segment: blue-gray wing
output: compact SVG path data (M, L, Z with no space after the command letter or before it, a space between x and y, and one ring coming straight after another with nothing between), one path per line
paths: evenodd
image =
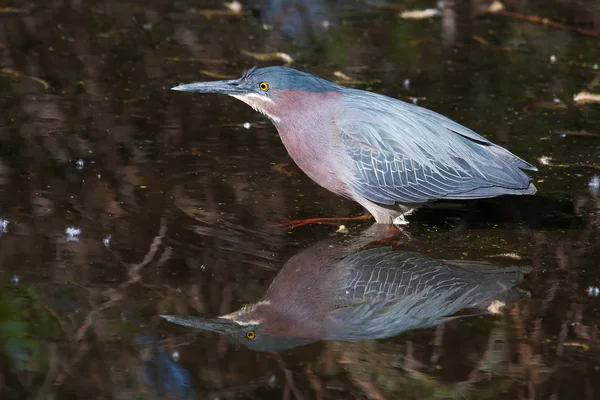
M339 337L348 333L348 328L357 335L384 333L388 330L401 330L428 327L454 319L452 315L464 308L485 308L495 299L511 302L519 298L520 292L515 286L531 268L525 267L499 267L484 263L467 263L458 261L442 262L417 253L395 251L390 248L374 248L355 253L341 261L341 266L346 272L346 277L336 297L335 310L331 315L331 320Z
M342 150L350 159L349 184L355 192L371 201L382 204L407 203L420 203L442 198L461 199L492 197L504 194L531 194L537 191L530 178L521 169L535 170L535 167L469 129L435 112L391 98L367 92L348 90L344 95L344 104L335 120L339 131Z
M421 297L421 293L425 293L426 297L441 293L454 293L448 296L448 300L452 301L474 288L478 289L464 306L476 307L484 300L509 288L510 282L519 281L530 267L499 267L492 264L457 261L442 262L419 253L396 251L386 246L359 251L344 258L340 263L340 268L345 271L345 278L336 297L336 308L365 301L398 301L412 297Z

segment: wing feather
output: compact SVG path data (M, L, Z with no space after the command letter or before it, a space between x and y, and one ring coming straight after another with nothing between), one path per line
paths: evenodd
M535 170L535 167L469 129L435 112L384 96L361 91L350 90L344 94L344 104L335 120L338 127L343 150L350 159L350 186L359 194L372 201L383 204L406 203L419 203L442 198L464 199L490 197L506 194L533 194L536 190L529 177L521 169Z

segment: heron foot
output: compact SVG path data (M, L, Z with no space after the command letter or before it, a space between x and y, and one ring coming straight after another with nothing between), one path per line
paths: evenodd
M411 236L401 228L397 226L393 225L387 225L386 233L384 237L380 239L375 241L374 243L382 244L395 245L413 245ZM405 236L405 240L398 239L398 236L401 234Z
M405 217L414 213L415 209L411 209L396 217L393 221L393 225L402 226L408 225L410 221L407 221Z
M269 227L282 227L288 229L293 229L301 226L313 224L318 224L327 225L338 226L340 221L354 221L369 220L373 218L369 212L360 216L354 217L330 218L314 218L294 220L288 220L281 222L283 223L269 225Z

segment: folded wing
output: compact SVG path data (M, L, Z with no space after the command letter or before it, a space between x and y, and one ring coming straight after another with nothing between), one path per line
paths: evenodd
M520 169L536 170L535 167L469 129L435 112L397 100L375 94L364 96L364 92L356 92L350 91L345 94L344 102L335 121L340 135L341 151L350 158L349 183L355 192L371 201L382 204L407 203L420 203L442 198L455 199L467 199L493 197L505 194L533 194L537 191L529 176Z

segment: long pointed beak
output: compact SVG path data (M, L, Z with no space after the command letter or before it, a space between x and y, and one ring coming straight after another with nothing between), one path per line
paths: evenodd
M248 89L242 79L237 79L233 80L216 81L206 82L198 82L172 87L171 90L180 91L185 91L203 93L212 93L232 95L248 93Z
M190 316L161 315L159 316L170 322L181 325L203 330L217 332L219 333L232 334L240 329L240 325L233 321L228 319L218 318L205 318Z

